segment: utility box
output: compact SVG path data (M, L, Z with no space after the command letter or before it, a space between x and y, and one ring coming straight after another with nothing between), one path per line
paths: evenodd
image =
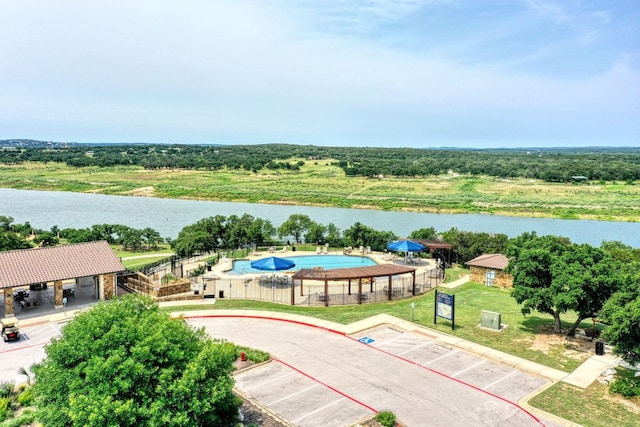
M501 314L484 310L482 310L481 315L481 326L487 328L497 330L501 330Z

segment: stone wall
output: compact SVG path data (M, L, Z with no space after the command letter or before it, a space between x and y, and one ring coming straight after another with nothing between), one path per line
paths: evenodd
M508 273L503 270L495 270L496 273L493 285L505 288L513 288L513 277ZM486 274L488 270L493 270L484 267L470 266L470 281L486 284Z

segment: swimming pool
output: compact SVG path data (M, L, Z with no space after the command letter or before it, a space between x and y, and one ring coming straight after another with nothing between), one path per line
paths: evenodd
M368 257L361 256L339 255L316 255L296 256L282 257L294 262L296 266L287 271L294 271L305 268L322 267L328 269L361 267L377 265L375 261ZM265 271L252 268L249 260L234 260L233 267L229 274L234 274L265 273Z

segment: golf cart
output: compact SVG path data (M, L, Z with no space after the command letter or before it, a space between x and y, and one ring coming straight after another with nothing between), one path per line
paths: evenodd
M20 334L18 326L18 320L14 317L7 317L9 318L4 318L0 320L2 336L5 342L12 341L16 341L20 339Z

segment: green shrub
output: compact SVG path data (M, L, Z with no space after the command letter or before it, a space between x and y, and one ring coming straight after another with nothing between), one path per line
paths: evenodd
M0 397L0 421L4 420L10 415L12 407L12 403L10 398L6 397Z
M4 398L12 396L12 395L14 391L14 384L10 382L3 382L1 383L0 384L0 397Z
M396 417L394 413L390 411L380 411L376 416L376 421L377 421L384 427L394 427L396 423Z
M632 398L636 396L640 396L640 379L630 378L617 378L609 385L609 389L611 393L616 393L620 394L626 398Z
M244 352L247 359L253 362L257 363L261 363L270 360L270 354L266 352L247 347L241 346L236 346L236 354L239 359L241 353Z
M9 419L4 422L0 424L0 427L18 427L33 424L36 419L35 411L26 410L18 417Z
M34 399L31 388L27 388L18 395L17 400L18 404L22 406L31 406L32 403Z

